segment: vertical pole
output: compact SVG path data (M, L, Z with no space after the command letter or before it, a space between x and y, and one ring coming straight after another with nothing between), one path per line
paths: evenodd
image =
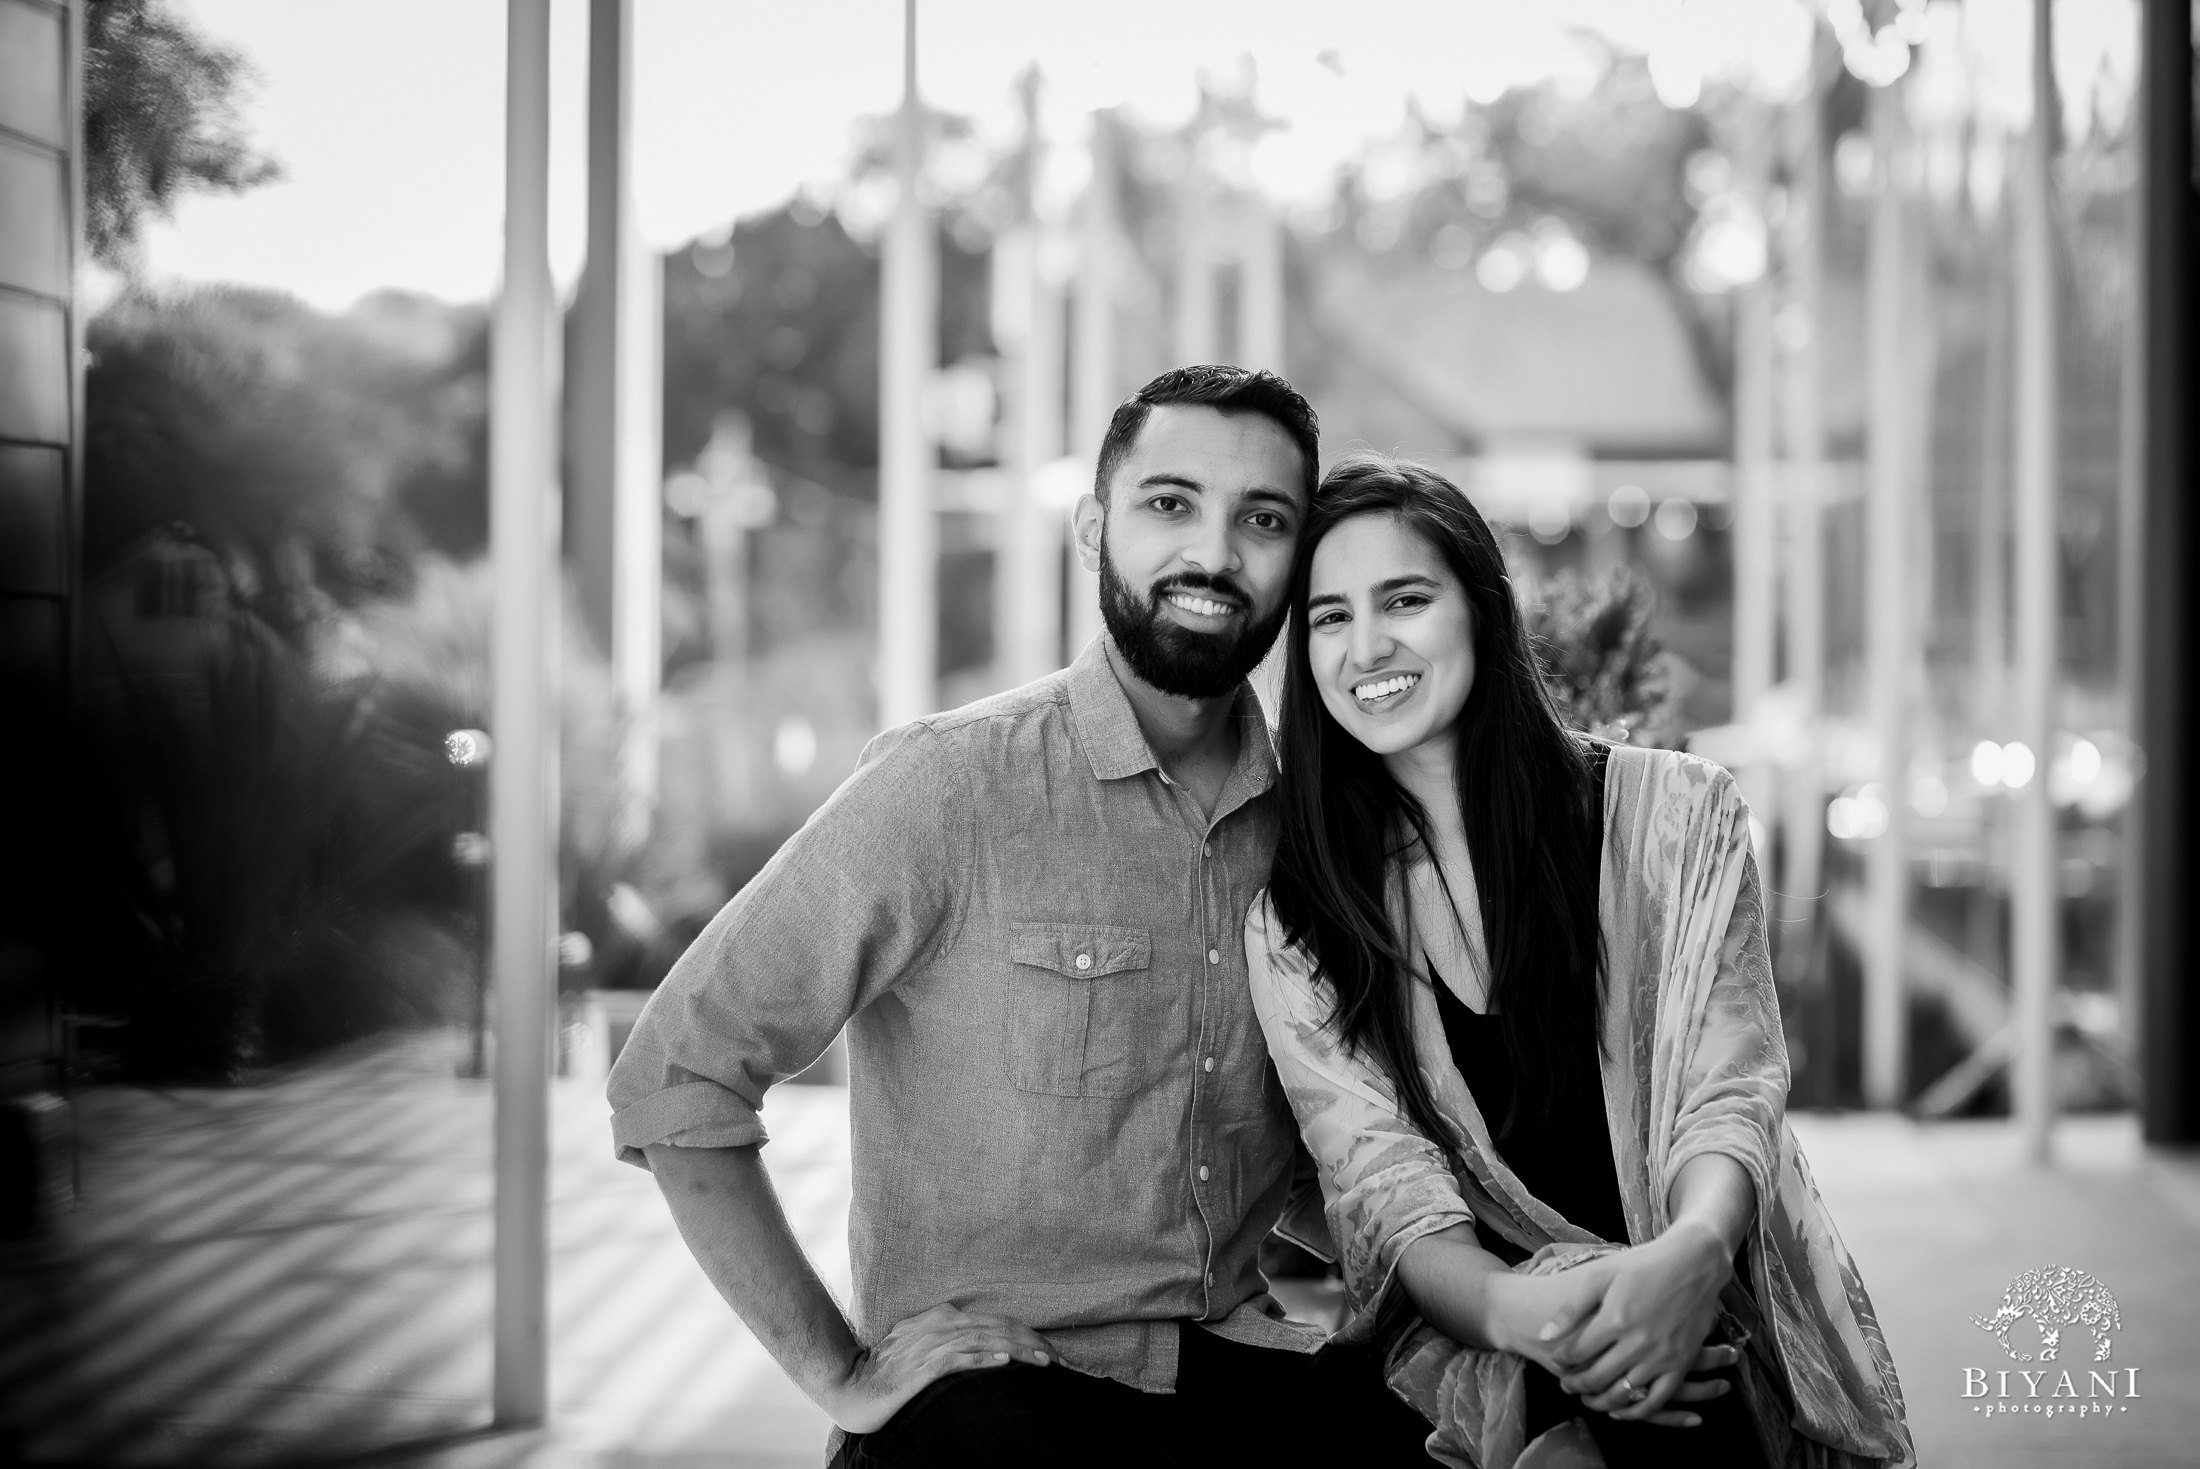
M500 1426L542 1422L547 1406L546 1273L550 1008L555 985L556 708L555 655L557 514L553 398L556 388L555 303L547 256L550 0L508 0L504 261L493 323L490 440L492 563L494 573L492 718L496 749L491 768L495 1015L494 1412Z
M589 37L587 258L573 310L574 335L567 411L572 431L572 475L567 507L567 550L572 559L579 608L590 637L610 660L621 723L621 773L628 821L645 825L656 782L654 714L660 671L661 287L659 262L638 237L632 202L632 0L591 0Z
M997 289L1013 298L1000 316L1015 323L1013 332L995 331L1011 352L1010 441L1012 496L1001 538L995 621L1002 676L1009 685L1022 684L1061 667L1061 582L1064 553L1063 516L1040 498L1041 467L1063 454L1065 299L1048 266L1049 229L1036 206L1045 153L1037 119L1039 76L1033 71L1023 82L1026 220L1014 241L996 253L996 269L1008 273Z
M1816 729L1822 717L1825 658L1824 488L1826 451L1823 408L1824 250L1828 196L1822 116L1827 88L1827 60L1822 38L1814 57L1811 92L1788 113L1792 176L1789 249L1790 307L1804 325L1799 340L1792 342L1783 407L1786 468L1783 484L1787 539L1782 615L1785 631L1784 681L1794 688L1798 713L1811 732L1785 773L1782 805L1783 851L1778 962L1788 977L1820 987L1819 1003L1812 1005L1811 1053L1819 1058L1817 1076L1829 1076L1833 1053L1830 1019L1822 992L1824 976L1813 972L1814 938L1822 880L1824 798Z
M626 283L621 295L618 451L616 468L613 672L621 719L621 765L628 820L645 835L656 795L658 766L657 703L662 677L662 261L636 235L621 260Z
M1733 623L1732 719L1750 721L1774 682L1777 586L1774 475L1774 351L1772 282L1764 276L1742 285L1736 297L1734 414ZM1769 187L1769 121L1760 105L1749 105L1738 144L1744 194L1762 217ZM1769 812L1771 770L1760 757L1737 774L1753 812Z
M1241 252L1238 365L1286 375L1285 340L1286 321L1285 228L1279 211L1265 199L1249 199Z
M1082 212L1080 266L1075 295L1071 371L1071 453L1093 467L1117 400L1114 356L1114 278L1116 254L1114 117L1105 109L1092 114L1091 177ZM1068 635L1072 656L1100 633L1099 580L1073 556L1069 560Z
M2014 306L2006 215L1992 224L1986 311L1976 510L1972 518L1975 568L1973 738L2001 741L2009 735L2009 543L2013 376L2010 362ZM1973 958L1992 972L2005 973L2007 940L1998 875L1990 861L1968 900L1968 947ZM1990 800L1981 806L1981 852L1995 857L2006 851L2002 828L2006 815L1999 800Z
M1878 749L1877 777L1886 794L1887 826L1868 849L1866 882L1869 919L1863 962L1864 1095L1867 1105L1891 1109L1904 1101L1907 1039L1904 957L1908 922L1908 678L1913 620L1910 614L1912 503L1911 375L1905 369L1912 331L1905 190L1899 173L1906 144L1900 83L1873 91L1868 104L1876 168L1868 266L1868 395L1866 641L1870 717Z
M879 575L877 680L880 725L891 728L934 712L937 700L937 523L931 502L935 451L924 420L922 396L938 362L938 261L933 215L918 191L924 156L924 122L917 81L917 0L904 0L903 93L897 129L897 201L885 243L882 299L880 471L877 546Z
M2193 790L2187 752L2192 726L2190 661L2194 647L2190 580L2194 566L2192 450L2194 299L2191 282L2194 196L2191 124L2192 62L2189 0L2143 0L2140 107L2142 219L2134 322L2146 324L2141 379L2132 389L2144 393L2145 559L2139 570L2144 580L2144 615L2140 619L2138 736L2150 759L2135 811L2146 810L2125 869L2137 875L2142 953L2143 1132L2150 1144L2189 1144L2200 1140L2200 997L2194 990L2191 935Z
M2060 909L2055 818L2047 786L2055 733L2059 552L2057 519L2058 427L2056 291L2051 184L2056 98L2052 75L2051 0L2033 0L2032 115L2020 161L2016 304L2015 731L2037 760L2033 777L2014 793L2011 893L2015 1111L2027 1152L2038 1162L2049 1158L2053 1107L2054 997L2060 969Z

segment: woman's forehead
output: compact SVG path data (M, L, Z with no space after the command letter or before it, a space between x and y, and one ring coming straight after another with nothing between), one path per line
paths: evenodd
M1351 517L1329 530L1315 548L1310 569L1311 591L1345 591L1412 571L1446 582L1454 580L1447 563L1432 544L1394 512L1375 512Z

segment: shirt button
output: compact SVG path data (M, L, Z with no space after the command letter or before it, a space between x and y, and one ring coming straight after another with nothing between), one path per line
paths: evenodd
M1215 1058L1211 1056L1204 1059L1203 1068L1204 1070L1211 1073L1215 1068Z
M1208 962L1212 965L1219 964L1221 956L1218 949L1210 949L1208 952Z
M1211 843L1203 843L1202 850L1203 857L1212 857L1213 852Z
M1210 1176L1210 1169L1205 1165L1201 1165L1198 1170L1198 1176L1201 1181L1207 1181Z
M1091 969L1093 961L1089 953L1079 953L1074 960L1075 966L1079 971L1085 971Z
M1215 1277L1213 1271L1207 1271L1205 1278L1206 1284L1211 1288L1215 1283Z

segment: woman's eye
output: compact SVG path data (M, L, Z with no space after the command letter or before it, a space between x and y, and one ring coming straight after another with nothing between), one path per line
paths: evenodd
M1345 614L1338 611L1331 611L1317 615L1312 621L1310 625L1317 629L1324 628L1341 624L1345 619Z
M1390 605L1392 611L1415 611L1428 604L1430 599L1425 594L1410 593L1394 598Z

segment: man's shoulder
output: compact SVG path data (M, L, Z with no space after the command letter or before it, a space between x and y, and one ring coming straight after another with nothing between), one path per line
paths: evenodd
M1065 669L918 721L935 734L951 740L982 737L985 732L1052 718L1066 712L1068 705L1069 670Z
M1023 741L1044 741L1052 734L1065 731L1069 712L1066 671L883 731L870 742L859 761L859 768L887 760L898 765L992 761L1004 754L1004 747Z

